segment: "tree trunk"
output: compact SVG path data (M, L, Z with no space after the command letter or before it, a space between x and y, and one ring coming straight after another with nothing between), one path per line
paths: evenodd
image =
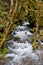
M11 15L13 4L13 0L11 0L11 4L10 13Z
M8 35L13 24L13 20L14 20L16 16L17 4L17 0L16 1L15 9L12 11L11 18L10 16L9 20L7 24L7 27L5 29L3 38L1 42L0 43L0 47L1 49L4 48L5 42Z
M33 47L33 49L36 49L37 47L37 42L36 41L38 40L38 36L39 26L40 19L39 21L40 15L40 5L39 3L37 7L38 7L37 13L36 11L37 15L36 16L36 30L34 38Z

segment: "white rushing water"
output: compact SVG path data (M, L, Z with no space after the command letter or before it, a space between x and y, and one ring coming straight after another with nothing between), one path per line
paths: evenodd
M32 33L28 30L24 30L26 29L25 25L30 25L28 24L30 23L26 22L22 24L24 25L22 26L19 25L16 29L17 30L13 30L13 34L12 32L13 36L13 37L18 36L23 40L26 39L24 40L26 41L21 43L19 39L19 43L16 39L16 41L12 40L7 42L10 44L10 43L12 44L8 46L8 48L10 52L8 54L7 53L5 57L6 57L9 58L7 57L13 58L9 61L10 62L5 65L21 65L23 61L23 58L28 57L29 57L34 60L35 60L35 61L39 59L39 57L35 52L34 54L32 44L27 41L28 38L30 40L32 38L33 34L34 33ZM18 62L20 64L14 64L14 62ZM21 29L22 29L22 30L21 31ZM15 32L15 35L14 33Z
M10 61L9 65L11 64L12 65L12 63L17 62L19 62L19 65L21 63L23 58L28 57L32 58L34 60L38 60L38 56L34 53L33 54L33 49L31 44L26 41L26 43L22 43L14 42L12 43L13 47L11 48L12 47L8 47L11 53L5 54L7 55L4 57L9 57L14 58ZM14 64L13 63L13 65L14 65Z
M23 24L23 26L29 25L31 24L27 21L26 23L26 20Z

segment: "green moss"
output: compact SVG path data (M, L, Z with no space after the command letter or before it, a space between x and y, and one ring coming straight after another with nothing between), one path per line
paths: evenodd
M3 51L4 54L8 53L10 51L6 48L4 48Z
M13 37L16 39L20 39L20 37L18 36Z
M0 58L4 58L5 56L5 54L1 53L0 54Z
M0 58L4 58L6 53L8 53L10 51L6 48L2 49L0 49Z

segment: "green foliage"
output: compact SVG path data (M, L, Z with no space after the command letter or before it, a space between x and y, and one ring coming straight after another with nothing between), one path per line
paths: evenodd
M3 30L6 26L7 25L3 23L1 24L0 25L0 29L2 29L3 27Z
M1 51L5 54L9 52L10 51L6 48L5 48Z
M17 15L18 13L18 18L22 20L24 20L28 17L31 16L31 12L30 14L29 9L37 9L37 6L35 2L31 0L20 0L19 3L18 7L18 11ZM29 15L28 16L28 14L29 14ZM32 15L33 17L33 14Z
M28 19L31 25L31 26L35 26L35 23L36 19L35 21L36 17L36 13L34 12L30 12L29 9L36 10L37 10L37 2L41 2L38 0L19 0L18 2L17 15L17 19L19 19L23 21L26 19ZM11 2L7 0L1 0L1 2L2 2L4 6L0 5L0 10L1 12L0 17L2 17L4 19L8 19L9 15L9 11L6 10L8 7L8 5L10 9L9 3ZM40 28L42 26L43 28L43 19L41 15L40 20ZM40 8L43 9L43 6ZM42 14L43 12L39 13ZM6 9L5 8L6 5ZM5 21L4 20L4 22L5 22Z
M6 53L8 53L10 51L6 48L2 49L0 49L0 58L4 58Z
M4 37L3 36L2 32L1 34L0 32L0 38Z
M37 7L37 3L41 1L37 0L18 0L18 4L17 13L17 17L15 18L22 20L20 21L25 21L23 20L28 19L31 25L31 26L35 26L36 20L36 13L34 12L30 12L29 9L35 10L39 9ZM0 17L2 20L2 22L0 24L0 29L4 28L5 29L7 21L6 23L7 19L8 21L9 15L9 9L10 11L9 2L10 4L9 0L0 0L1 1L0 8ZM39 23L40 27L43 27L43 14L42 9L43 11L43 6L41 7L40 18L40 25ZM33 48L36 49L36 41L34 41ZM15 23L14 25L11 29L10 31L11 31L15 28L13 27L16 27ZM0 32L0 40L3 36ZM33 30L30 31L35 32ZM16 36L16 38L20 38L18 37ZM42 31L41 35L43 33ZM10 38L9 36L8 39ZM3 53L5 53L4 51ZM8 7L9 7L9 8L8 9Z
M1 53L0 56L0 58L4 58L5 56L5 54Z
M35 26L36 20L36 13L34 12L30 12L28 17L30 24L32 27Z

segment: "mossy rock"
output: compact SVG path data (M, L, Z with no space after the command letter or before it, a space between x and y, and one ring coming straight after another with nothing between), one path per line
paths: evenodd
M20 37L18 36L13 37L16 39L20 39Z

